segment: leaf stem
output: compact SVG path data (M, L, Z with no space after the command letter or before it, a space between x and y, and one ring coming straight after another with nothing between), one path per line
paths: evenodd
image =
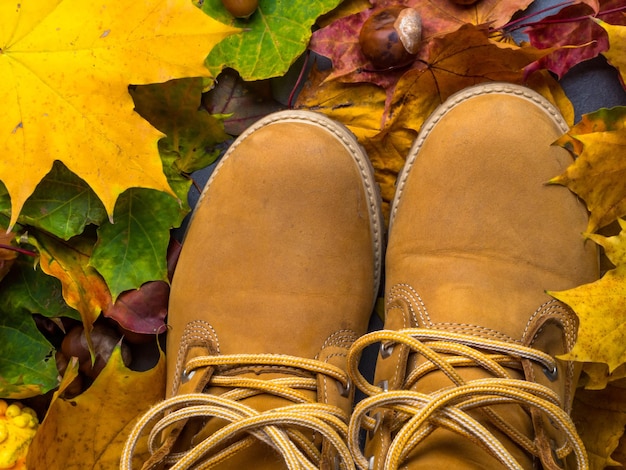
M502 27L502 29L507 29L511 26L517 24L521 22L537 16L555 9L559 9L563 7L570 6L574 4L574 0L567 0L552 6L550 6L538 11L511 21ZM520 29L524 25L513 28L512 30Z
M33 257L37 257L38 255L37 253L30 250L28 250L11 245L3 244L0 243L0 249L4 249L17 252L18 253Z
M298 77L291 91L287 101L287 107L292 110L293 106L293 102L295 98L296 92L301 84L304 77L305 72L308 66L310 54L310 49L307 49L305 53L305 58Z
M616 13L622 11L626 11L626 6L621 6L608 10L599 12L595 14L576 17L571 18L551 19L544 19L534 22L524 23L515 27L511 29L511 31L516 30L523 28L549 24L558 24L582 21L592 18L601 17L609 14ZM505 25L502 29L507 29L510 24Z

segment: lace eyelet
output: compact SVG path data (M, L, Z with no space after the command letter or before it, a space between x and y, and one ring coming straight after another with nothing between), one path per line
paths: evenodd
M558 456L557 449L557 444L555 440L554 439L550 439L550 449L552 456L552 458L557 465L559 465L559 467L564 468L564 463L563 459Z
M372 417L375 421L375 425L374 426L368 433L369 438L372 439L379 428L382 421L382 415L379 411L372 416Z
M382 389L383 392L385 392L389 391L389 385L388 380L382 380L382 381L378 383L378 387Z
M375 461L375 457L373 456L371 456L368 461L368 470L372 470L374 469Z
M550 381L553 382L557 380L558 376L558 368L555 363L553 370L551 370L545 367L542 368L543 372Z
M183 384L188 382L192 379L196 372L195 370L189 371L186 370L188 369L184 369L181 375L181 381Z
M340 395L345 398L349 397L350 394L352 390L352 382L349 378L346 383L346 384L345 388L342 383L338 381L336 383L339 390Z
M385 359L391 356L392 352L393 354L394 344L392 343L387 343L381 342L379 351L381 359Z

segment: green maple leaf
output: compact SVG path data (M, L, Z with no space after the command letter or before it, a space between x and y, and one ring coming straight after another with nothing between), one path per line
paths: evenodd
M13 306L3 296L0 308L0 361L0 397L20 399L38 395L45 393L56 386L58 373L53 355L53 347L44 337L37 328L31 316L23 304L20 308L7 308Z
M79 320L80 316L76 310L70 308L63 299L61 282L57 278L44 274L39 266L34 267L32 263L18 259L0 285L0 312L21 312L25 315L38 314L51 318L67 317Z
M80 320L79 313L68 307L62 296L61 284L59 280L43 273L39 267L33 267L32 261L18 259L7 276L0 283L0 364L0 397L20 399L45 393L56 386L58 372L52 355L53 349L51 345L38 329L32 319L32 314L39 314L51 318L68 317Z
M33 194L26 202L18 219L18 223L39 228L65 240L82 233L87 224L98 224L106 219L106 210L92 189L81 179L71 172L61 163L57 161L51 170L40 183Z
M103 276L114 300L121 292L137 288L146 282L156 280L167 281L167 267L166 256L170 235L170 229L180 225L184 213L177 201L162 192L140 188L132 188L123 193L118 200L114 214L115 223L105 222L98 228L98 239L89 263Z
M311 28L319 16L328 12L340 4L342 0L310 0L306 2L299 2L279 0L260 0L258 8L248 20L234 19L219 0L205 0L200 7L209 15L223 23L242 28L244 32L228 37L213 48L206 59L206 63L212 75L216 76L226 67L236 69L243 79L247 81L270 78L283 75L293 63L305 50L309 42L312 32Z
M135 104L135 111L167 136L159 140L159 150L168 181L180 198L185 201L188 186L175 187L181 173L187 174L209 165L216 160L220 152L218 145L230 137L225 133L222 116L211 115L202 105L202 94L204 82L201 78L189 78L169 81L165 83L130 87L130 92Z

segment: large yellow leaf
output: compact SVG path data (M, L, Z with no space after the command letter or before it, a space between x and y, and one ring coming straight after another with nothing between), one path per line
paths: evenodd
M210 75L204 65L205 56L221 39L239 30L219 23L203 13L188 0L98 0L94 1L72 0L5 1L0 2L0 100L3 106L0 115L0 179L6 186L12 201L11 226L15 221L25 201L55 161L59 160L91 186L111 216L117 196L129 187L148 187L173 194L163 173L156 143L161 134L133 111L133 102L127 90L128 85L162 82L175 78Z
M136 420L151 406L163 399L165 391L165 359L163 354L155 367L145 372L132 371L124 366L119 347L114 350L108 363L92 385L83 393L71 399L55 398L31 445L27 459L27 467L31 469L62 470L111 469L119 468L120 456L126 439ZM147 437L138 442L136 465L140 466L141 460L147 457ZM70 373L76 373L75 366Z
M608 258L617 267L607 272L600 280L565 291L550 292L551 295L569 305L576 313L580 321L577 342L570 352L562 356L564 359L582 362L595 362L607 364L610 373L626 362L626 221L619 220L622 230L618 236L606 237L596 234L586 235L591 239L603 247Z

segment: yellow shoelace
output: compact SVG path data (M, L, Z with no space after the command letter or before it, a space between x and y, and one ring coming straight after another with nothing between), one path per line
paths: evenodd
M289 470L319 469L322 455L320 451L305 434L303 429L322 436L327 444L337 452L340 468L354 470L354 464L347 444L348 416L337 407L314 401L302 390L317 391L317 375L321 374L334 380L346 391L350 386L347 375L341 368L313 359L306 359L285 355L251 354L247 355L208 356L194 358L187 363L185 373L191 375L198 369L209 367L217 368L208 385L230 389L221 395L197 393L174 396L152 407L136 424L128 438L122 454L120 466L121 470L131 470L132 458L139 439L150 429L148 437L148 447L151 454L159 447L161 432L175 424L193 418L221 418L229 423L187 451L169 455L165 460L172 470L203 469L211 468L259 440L274 448L283 458ZM245 366L264 366L296 369L307 376L283 377L265 380L246 377L224 375L222 371ZM260 412L239 401L260 394L272 395L290 400L295 404Z
M529 453L539 455L534 442L505 422L490 406L505 404L518 404L528 409L534 408L545 414L566 435L566 443L556 451L556 456L561 459L573 451L580 469L588 468L587 456L571 418L560 406L560 399L553 391L544 385L512 378L503 366L520 365L520 360L527 359L539 364L547 371L556 371L556 363L551 356L535 349L508 342L484 339L473 336L438 330L413 328L394 331L383 330L371 333L358 339L351 348L348 357L348 372L355 385L368 396L355 406L349 428L349 444L358 468L369 469L369 461L359 447L359 433L362 428L372 433L378 427L381 410L391 410L394 416L391 428L393 439L385 457L384 469L397 469L419 443L437 428L445 428L473 441L499 460L506 468L520 470L520 465L505 447L488 429L469 414L470 410L480 409L493 424ZM427 360L408 374L401 390L387 390L385 386L377 386L368 382L358 370L358 365L363 349L379 342L382 351L388 353L397 345L404 345ZM436 369L442 371L455 385L430 394L421 393L410 389L420 378ZM459 367L481 367L489 372L493 377L465 382L455 368Z

